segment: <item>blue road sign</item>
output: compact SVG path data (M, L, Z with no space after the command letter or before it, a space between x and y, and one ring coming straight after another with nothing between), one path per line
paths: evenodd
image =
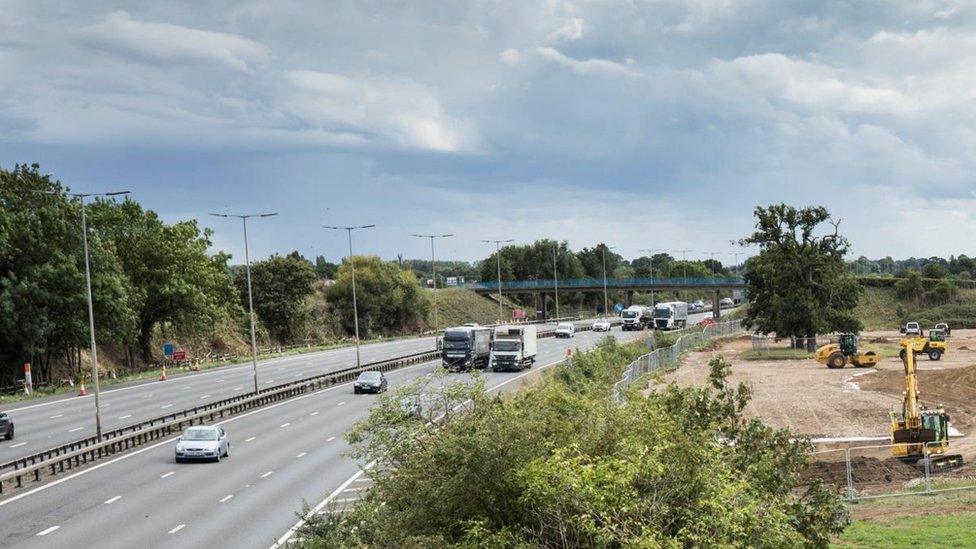
M614 305L614 310L618 313L620 313L623 309L624 308L622 304L618 303Z
M172 343L164 343L163 348L164 356L168 357L172 357L174 353L175 349L175 345Z

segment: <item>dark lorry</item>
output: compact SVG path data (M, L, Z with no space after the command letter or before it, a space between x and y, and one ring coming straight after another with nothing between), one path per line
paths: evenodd
M446 329L443 337L442 354L442 361L445 368L457 371L474 368L483 369L487 367L490 360L492 332L491 328L479 326L463 326Z

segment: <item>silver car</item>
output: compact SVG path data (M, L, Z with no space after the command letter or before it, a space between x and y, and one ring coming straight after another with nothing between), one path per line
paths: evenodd
M222 457L229 457L230 444L226 432L219 426L194 426L185 430L178 440L175 451L175 462L180 463L190 460L211 460L219 462Z

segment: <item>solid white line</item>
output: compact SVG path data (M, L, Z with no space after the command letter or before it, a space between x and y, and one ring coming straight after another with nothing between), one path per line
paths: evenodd
M132 414L126 414L128 415L121 416L117 419L123 420L121 419L126 419L132 417Z
M74 428L67 431L69 432L75 432L84 429L84 427L78 427L76 428Z
M326 442L330 442L334 440L335 440L336 437L334 436L327 438Z
M26 442L22 442L14 444L8 447L11 448L11 449L26 445L28 443Z
M362 498L348 498L344 499L337 499L333 500L333 503L340 503L355 502L360 500Z
M60 526L55 525L57 526L53 526L41 531L36 534L38 536L44 536L60 528Z
M260 476L260 478L265 478L273 474L274 471L268 471Z
M104 504L108 505L113 503L121 498L121 496L115 496L105 501Z
M256 439L256 436L253 436L246 439L245 438L245 442L250 442Z
M168 534L174 534L178 532L184 528L186 524L180 524L174 528L169 531L168 530Z
M231 494L224 497L219 500L220 503L223 503L233 498L234 496Z
M280 428L285 428L289 426L291 424L289 423L285 423L281 425Z
M0 501L0 507L56 486L73 479L79 477L121 461L154 449L161 446L168 445L179 439L178 435L154 444L97 464L30 490ZM231 417L213 424L217 426L233 422L256 414L265 412L276 408L338 389L352 385L355 382L348 382L336 386L303 395L274 404ZM396 370L398 372L408 371L423 366L428 366L435 361L420 363Z
M295 457L297 458L301 458L305 456L306 454L306 452L302 452Z
M161 479L164 479L176 473L174 472L176 471L170 471L160 476Z
M161 409L165 409L171 407L172 405L172 403L171 403L161 406Z

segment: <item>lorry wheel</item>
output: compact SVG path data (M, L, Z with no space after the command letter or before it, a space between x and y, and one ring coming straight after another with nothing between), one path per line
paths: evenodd
M827 362L828 368L835 369L843 368L846 361L844 355L840 353L834 353L829 356Z
M928 352L929 359L933 361L939 361L941 357L942 353L939 349L930 349Z

